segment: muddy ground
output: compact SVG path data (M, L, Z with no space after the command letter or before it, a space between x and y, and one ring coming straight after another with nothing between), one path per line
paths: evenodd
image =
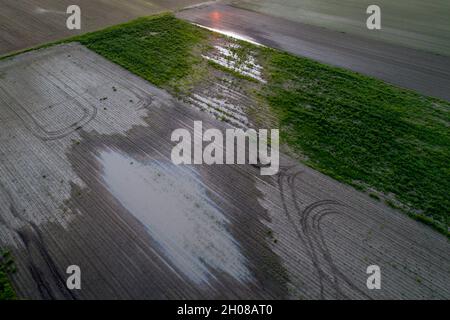
M280 172L276 176L262 177L258 168L249 165L175 166L170 159L172 130L179 128L192 129L194 120L202 120L204 128L214 127L223 130L230 125L175 99L163 91L77 44L68 44L27 53L0 61L0 247L10 249L15 259L18 271L12 278L20 299L113 299L224 298L288 298L293 299L346 298L379 299L383 298L450 299L450 244L444 236L398 212L283 155ZM66 268L74 263L82 269L82 290L71 291L66 288ZM382 290L368 290L366 268L372 264L380 265L382 274Z
M361 36L335 31L317 26L310 25L297 21L287 20L281 17L276 17L278 11L269 12L265 14L242 9L222 3L217 3L178 12L177 17L236 36L240 36L267 46L284 50L300 56L304 56L331 65L341 67L374 77L404 88L415 90L425 95L437 97L450 101L450 57L413 49L396 44L378 41Z
M200 0L84 0L0 0L0 56L15 51L21 50L45 43L96 30L112 25L122 23L141 16L146 16L168 10L174 10L204 2ZM78 5L81 10L82 21L81 30L68 30L66 26L67 15L66 10L69 5Z

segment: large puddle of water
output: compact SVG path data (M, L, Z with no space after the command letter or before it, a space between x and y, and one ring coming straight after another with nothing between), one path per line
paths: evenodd
M102 165L103 179L109 191L121 204L145 226L148 232L158 245L157 249L181 272L197 283L208 282L215 277L213 271L227 273L241 282L250 281L252 276L246 265L246 258L242 255L239 244L228 231L230 223L221 210L207 195L205 187L201 183L197 174L168 162L155 160L141 162L129 156L116 151L106 150L99 155L98 160Z

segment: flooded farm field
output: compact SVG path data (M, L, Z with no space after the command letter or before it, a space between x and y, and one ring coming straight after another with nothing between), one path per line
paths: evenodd
M49 42L96 30L120 23L123 23L141 16L145 16L168 10L175 10L202 2L201 0L107 0L81 0L76 2L69 0L32 0L28 1L6 0L0 0L0 56L16 51L25 49ZM81 10L82 19L81 30L69 30L66 26L66 21L69 16L66 12L67 8L75 3Z
M192 129L194 120L202 120L205 128L227 129L230 125L192 107L78 44L65 44L24 54L0 61L0 247L11 250L18 271L11 277L20 299L127 299L248 298L271 299L357 298L366 299L395 298L423 298L446 299L450 298L449 243L445 236L361 193L282 155L280 172L273 176L260 176L258 169L250 165L174 165L169 158L172 148L171 133L178 128ZM83 290L71 291L65 287L66 271L68 265L79 265L83 273ZM369 264L378 264L384 271L383 290L368 290L366 269ZM213 60L229 53L217 48L210 53Z

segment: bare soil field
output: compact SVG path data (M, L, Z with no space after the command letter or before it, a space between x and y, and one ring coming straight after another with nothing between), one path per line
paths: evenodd
M438 55L420 50L411 49L403 42L388 43L378 38L372 39L360 34L344 33L314 25L306 24L310 20L298 19L287 20L293 15L304 13L297 4L291 13L275 9L283 6L277 2L271 4L264 2L239 3L237 5L264 12L260 13L220 3L181 11L177 13L178 17L210 28L236 36L237 35L273 48L282 49L297 55L307 57L331 65L341 67L377 78L401 87L414 90L425 95L436 97L450 101L450 57ZM444 40L444 44L450 43ZM277 7L271 10L273 6Z
M67 0L0 0L0 55L28 48L45 43L96 30L133 19L140 16L144 16L167 10L175 10L202 2L201 0L125 0L81 0L77 1ZM80 6L82 22L81 30L69 30L66 26L66 21L69 15L66 14L67 7L74 4Z
M175 166L170 160L172 131L177 128L192 130L193 120L202 120L205 128L214 127L223 130L231 126L172 98L172 96L78 44L67 44L30 52L0 61L0 247L11 250L18 269L12 277L19 298L35 299L214 298L279 298L302 299L320 298L393 299L450 299L450 243L446 237L375 200L282 155L280 174L269 177L259 176L259 169L249 165ZM82 290L70 291L66 289L66 267L74 263L82 268ZM382 269L382 290L368 290L366 268L374 263Z

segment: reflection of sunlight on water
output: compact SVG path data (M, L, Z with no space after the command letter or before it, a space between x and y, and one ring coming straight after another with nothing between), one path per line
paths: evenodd
M212 275L208 267L227 273L241 281L251 280L251 275L245 264L247 259L240 253L239 245L228 232L229 222L214 202L207 197L205 190L199 181L198 176L171 163L152 160L146 163L141 163L126 155L109 150L101 153L98 159L103 167L103 179L108 189L121 204L140 221L144 224L152 238L156 241L163 254L183 273L196 282L208 282Z
M65 14L67 13L63 11L49 10L44 8L38 7L36 7L34 11L36 12L34 13L41 14L49 13L54 14Z
M208 30L222 34L232 38L245 41L253 44L259 46L265 46L249 37L242 35L239 34L232 31L219 29L220 28L214 28L208 27L198 24L194 23L194 25L195 25Z

